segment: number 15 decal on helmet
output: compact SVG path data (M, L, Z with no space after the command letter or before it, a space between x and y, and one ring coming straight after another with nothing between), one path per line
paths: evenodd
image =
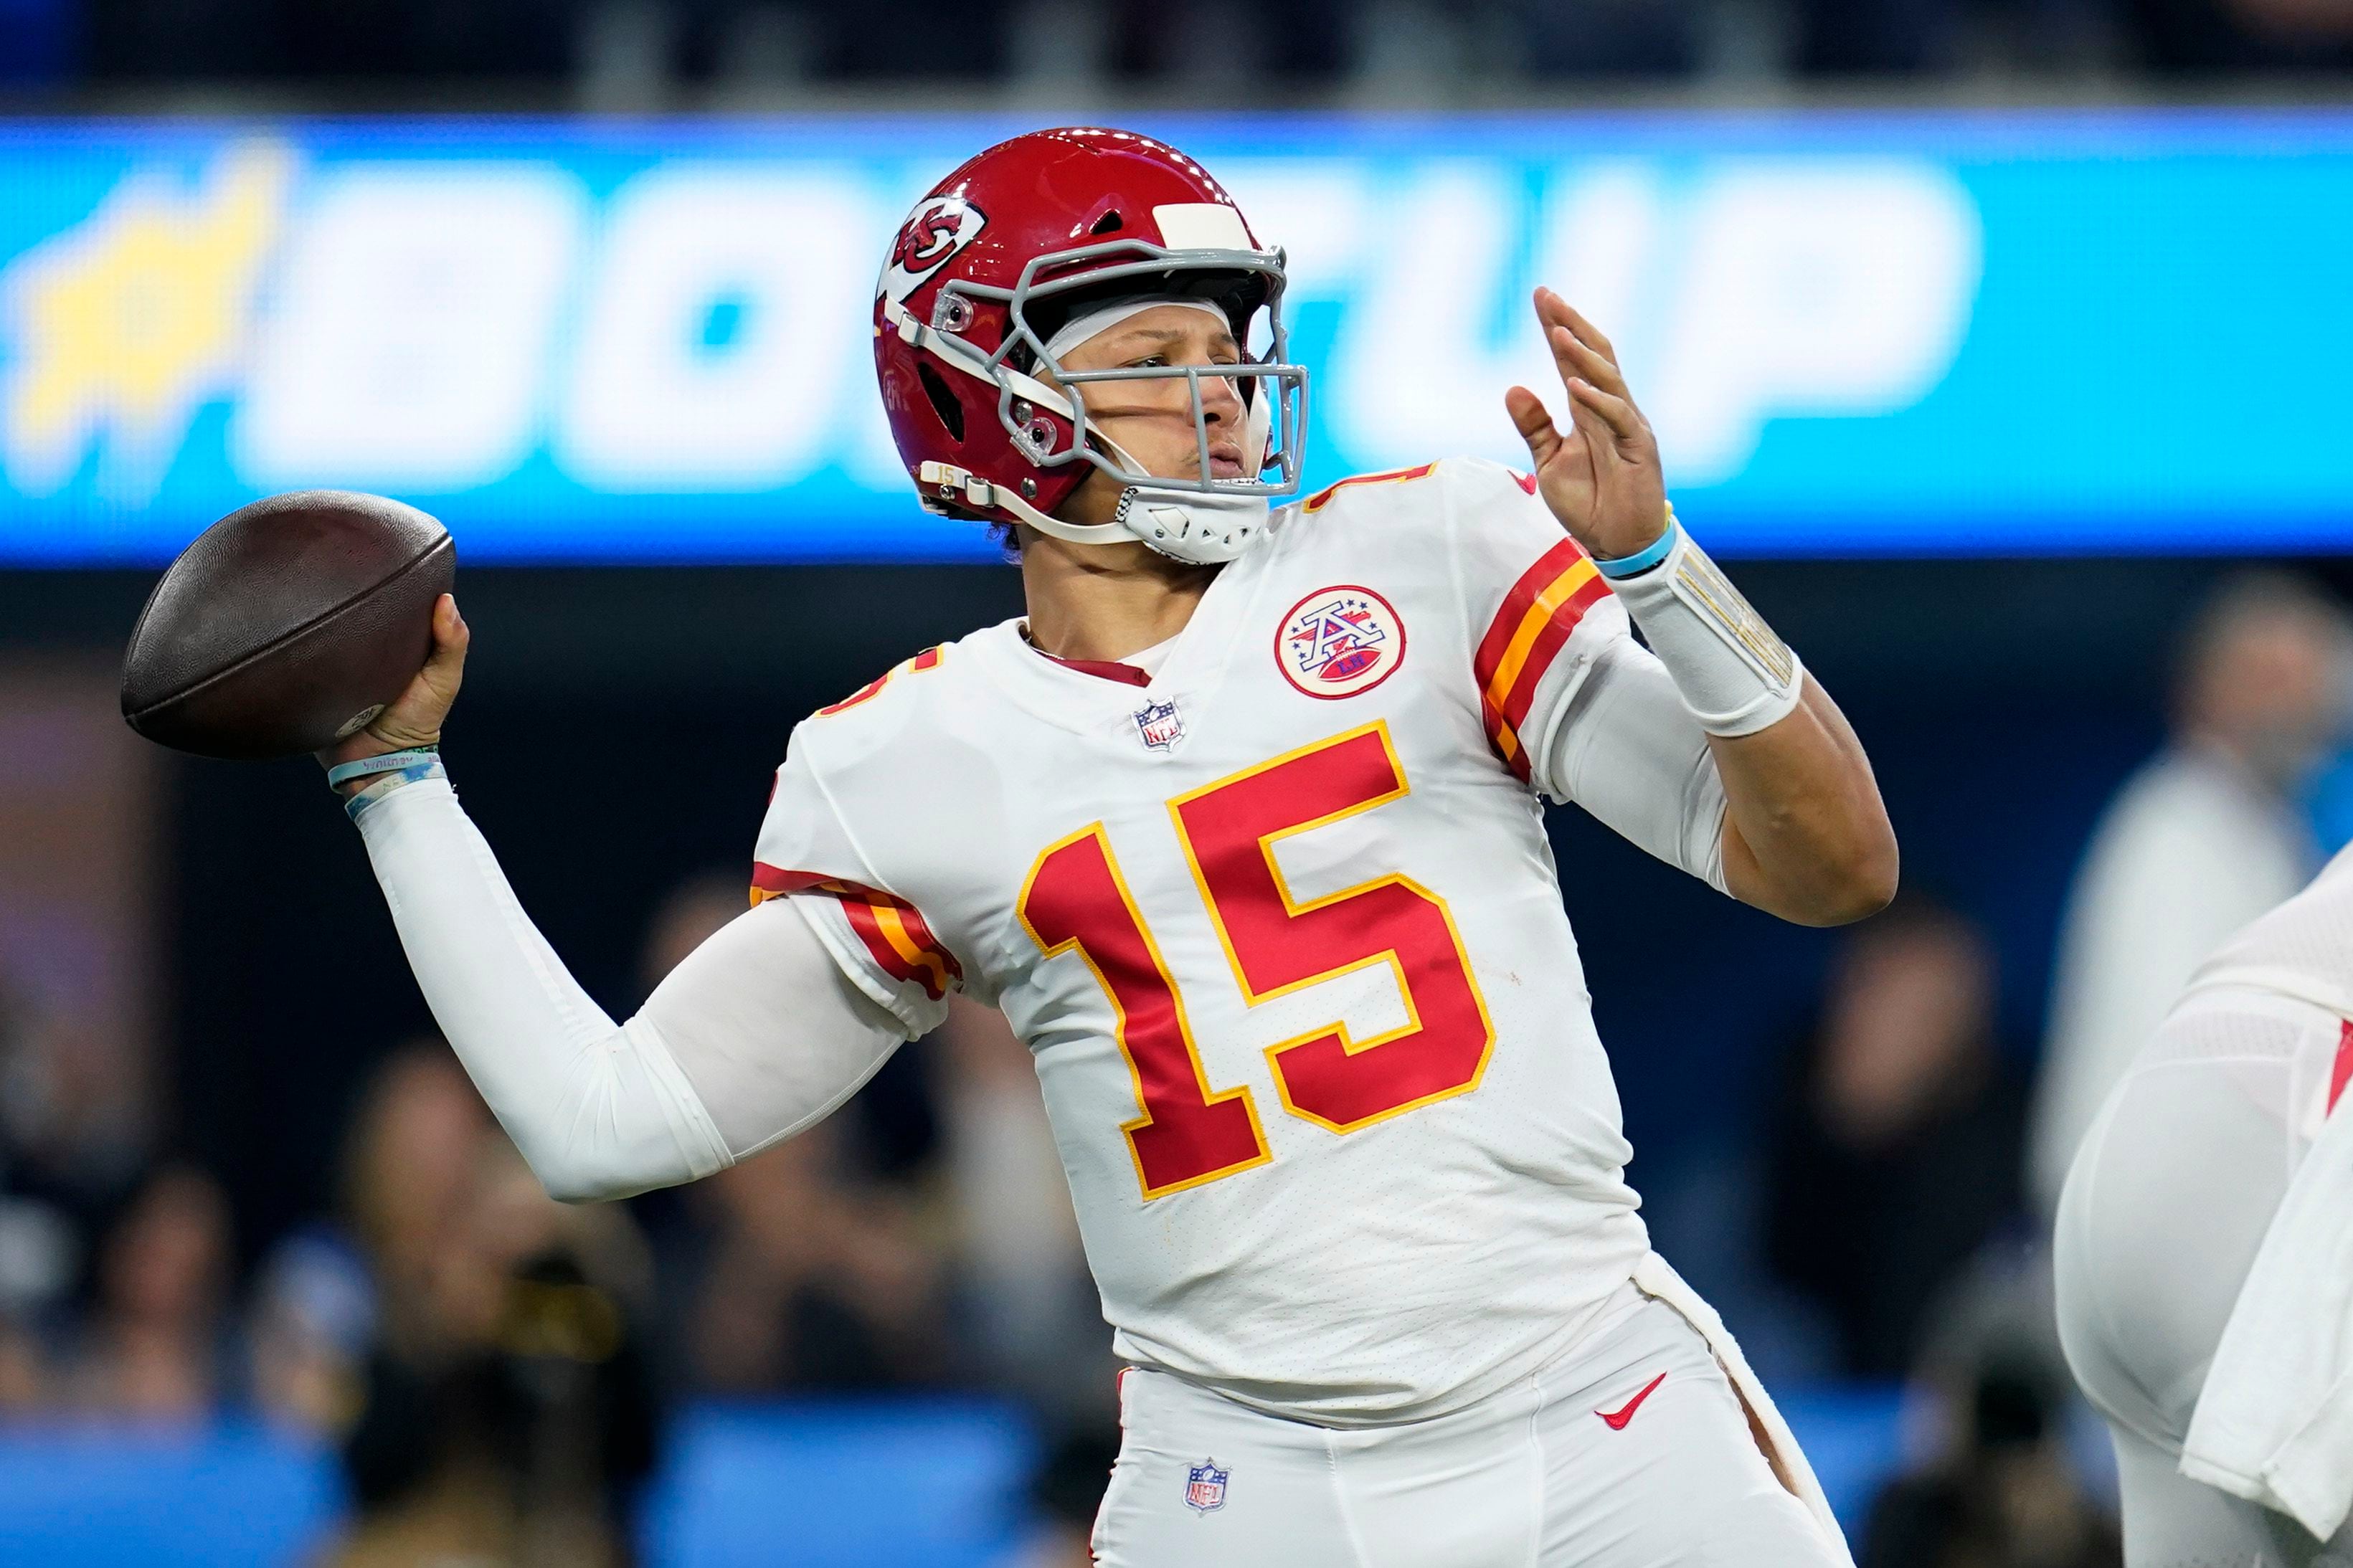
M995 523L1019 524L1078 543L1137 540L1176 558L1202 563L1233 559L1261 531L1271 500L1298 490L1307 372L1291 362L1281 306L1285 282L1283 252L1260 246L1229 194L1197 163L1168 145L1127 132L1074 128L1031 132L987 149L959 167L918 203L895 237L876 289L874 336L880 388L898 449L928 510ZM1068 370L1049 349L1057 331L1100 310L1155 301L1207 305L1224 316L1243 356L1235 363ZM1189 390L1198 466L1192 475L1151 475L1087 417L1087 388L1105 382L1178 381ZM1214 475L1201 382L1231 381L1248 411L1240 476ZM1096 469L1124 487L1116 516L1108 522L1072 524L1052 515Z

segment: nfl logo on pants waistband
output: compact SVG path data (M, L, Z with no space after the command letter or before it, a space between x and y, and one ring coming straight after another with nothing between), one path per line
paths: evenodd
M1166 751L1185 736L1185 725L1174 701L1162 701L1150 704L1135 711L1134 718L1143 742L1148 749Z
M1212 1458L1199 1466L1189 1468L1186 1499L1188 1506L1203 1513L1219 1509L1225 1504L1229 1470L1217 1468Z

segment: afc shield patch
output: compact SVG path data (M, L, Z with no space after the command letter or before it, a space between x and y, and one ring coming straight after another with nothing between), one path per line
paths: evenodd
M1142 742L1150 750L1167 751L1183 739L1186 731L1182 715L1173 701L1162 701L1150 704L1135 711L1134 717Z
M1186 1500L1187 1506L1203 1514L1225 1506L1229 1470L1217 1467L1211 1458L1188 1469Z
M1277 666L1294 689L1313 698L1334 700L1357 695L1378 685L1400 666L1406 649L1406 635L1401 616L1381 595L1359 585L1337 585L1318 590L1299 601L1285 616L1276 634L1274 651Z

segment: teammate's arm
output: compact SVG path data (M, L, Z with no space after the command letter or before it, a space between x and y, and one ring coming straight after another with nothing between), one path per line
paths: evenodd
M629 1022L617 1025L580 987L523 912L491 851L444 779L352 781L345 793L366 795L358 823L409 960L438 1021L485 1100L552 1195L572 1202L610 1198L708 1175L828 1114L868 1079L905 1036L898 1020L850 984L791 899L771 900L729 924L687 957ZM323 756L332 763L435 742L459 683L468 636L450 598L436 606L435 654L407 691L368 729Z
M1838 924L1883 909L1895 892L1896 843L1862 748L1828 693L1789 662L1790 695L1735 709L1717 709L1701 698L1711 673L1681 653L1669 624L1645 615L1644 601L1665 607L1715 595L1717 618L1763 648L1763 666L1788 654L1701 555L1678 596L1658 584L1692 558L1684 544L1666 538L1671 522L1655 437L1632 401L1608 340L1550 289L1538 289L1535 306L1569 398L1570 426L1562 431L1535 392L1514 386L1505 404L1535 461L1539 493L1580 546L1603 564L1637 562L1664 543L1669 551L1647 584L1631 578L1614 584L1708 734L1726 803L1721 864L1727 890L1744 901L1803 924Z

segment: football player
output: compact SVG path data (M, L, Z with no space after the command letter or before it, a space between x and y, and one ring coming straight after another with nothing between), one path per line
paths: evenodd
M437 610L437 651L408 694L331 757L435 1015L515 1141L558 1196L593 1200L703 1176L791 1135L843 1102L895 1047L934 1027L953 990L1001 1008L1032 1053L1119 1354L1125 1438L1094 1542L1106 1565L1822 1564L1850 1560L1802 1456L1714 1314L1651 1252L1622 1169L1630 1153L1542 823L1542 799L1573 801L1657 856L1756 906L1811 924L1858 919L1892 897L1896 848L1862 751L1830 699L1672 516L1652 438L1599 331L1548 290L1534 305L1567 395L1558 415L1525 387L1504 395L1532 472L1453 458L1355 479L1273 510L1297 489L1305 373L1287 360L1282 260L1200 166L1158 142L1109 130L1023 135L972 158L918 204L890 250L872 317L881 396L923 505L997 527L1018 555L1028 614L914 658L796 729L757 841L753 909L689 957L626 1025L599 1013L532 927L430 752L458 687L467 635L452 603Z
M2353 1561L2353 1233L2345 1201L2353 1182L2353 1122L2344 1106L2353 1078L2353 848L2339 853L2306 889L2235 935L2205 962L2102 1108L2071 1164L2056 1215L2053 1259L2061 1343L2081 1387L2107 1420L2117 1461L2128 1568L2338 1568Z

